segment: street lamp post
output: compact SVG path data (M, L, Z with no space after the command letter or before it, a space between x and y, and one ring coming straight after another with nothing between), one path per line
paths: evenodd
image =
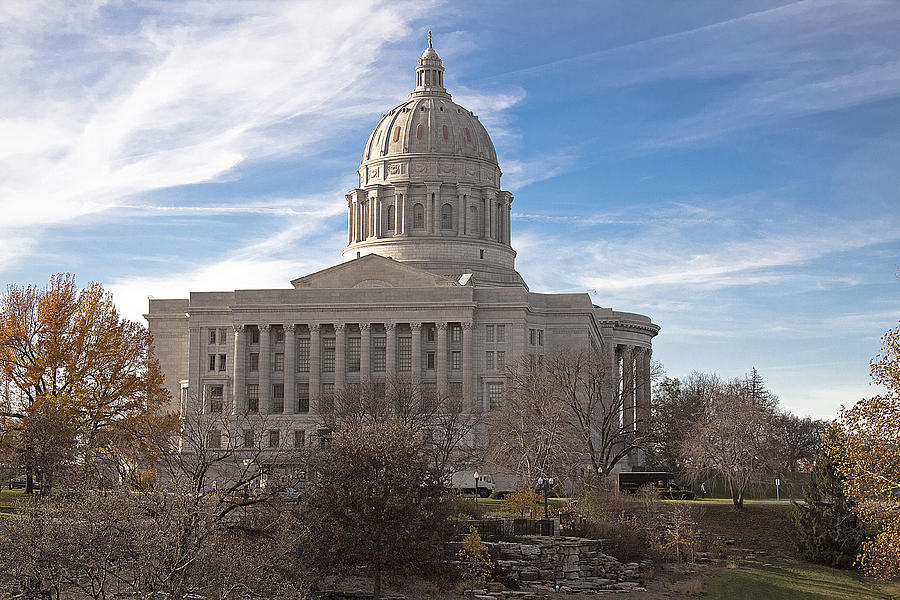
M544 518L545 520L549 519L548 510L548 493L554 482L553 477L546 480L541 476L538 480L538 488L543 491L544 499Z
M478 504L479 489L478 481L479 483L479 474L476 470L474 473L475 485L475 503L476 509Z

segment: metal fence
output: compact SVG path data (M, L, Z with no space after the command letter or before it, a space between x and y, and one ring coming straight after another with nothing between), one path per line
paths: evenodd
M552 536L560 534L558 520L550 519L546 520L540 519L481 519L479 520L460 520L451 522L452 533L457 536L462 536L468 534L470 526L474 526L483 539L494 539L533 535Z

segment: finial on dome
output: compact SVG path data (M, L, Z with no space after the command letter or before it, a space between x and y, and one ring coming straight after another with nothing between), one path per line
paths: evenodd
M429 48L432 48L432 35L430 29L428 32L428 44Z

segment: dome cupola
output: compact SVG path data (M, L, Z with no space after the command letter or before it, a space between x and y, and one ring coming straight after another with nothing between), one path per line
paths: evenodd
M444 68L428 33L429 45L418 60L415 68L416 86L406 101L385 113L366 141L358 174L358 187L346 195L348 210L348 245L343 253L345 260L375 253L446 275L459 276L472 273L475 285L525 285L514 267L515 252L510 245L510 209L513 198L509 192L500 190L500 171L495 150L487 131L473 112L453 102L444 85Z

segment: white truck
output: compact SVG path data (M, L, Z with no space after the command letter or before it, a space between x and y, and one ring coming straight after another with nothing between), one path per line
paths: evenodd
M450 487L459 494L476 494L476 482L475 473L478 472L477 491L479 497L486 498L496 494L501 495L515 490L516 477L510 474L502 473L487 473L471 471L461 471L451 474Z

